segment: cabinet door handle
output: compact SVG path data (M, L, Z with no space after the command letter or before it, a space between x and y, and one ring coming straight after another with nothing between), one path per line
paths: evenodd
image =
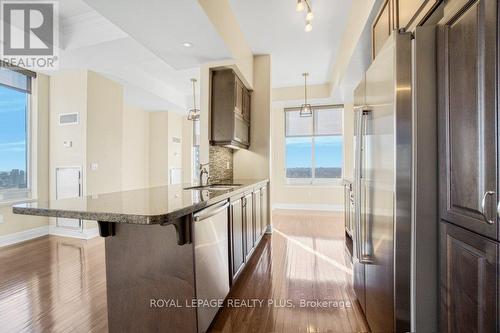
M486 206L486 199L488 196L492 196L496 193L493 191L488 191L484 193L481 203L481 212L486 223L487 222L489 224L494 224L495 222L495 220L493 219L489 219L485 206Z

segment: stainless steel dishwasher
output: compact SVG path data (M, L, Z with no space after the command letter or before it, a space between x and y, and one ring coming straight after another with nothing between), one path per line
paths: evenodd
M214 205L194 214L194 237L195 259L196 289L196 296L198 300L206 303L197 306L198 332L205 332L220 308L217 303L218 301L222 302L229 291L229 271L228 248L228 212L229 202L225 201ZM206 302L211 302L208 307Z

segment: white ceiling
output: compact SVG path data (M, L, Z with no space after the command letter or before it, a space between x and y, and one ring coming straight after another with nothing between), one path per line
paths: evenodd
M231 55L224 42L196 0L65 0L60 2L60 66L61 70L74 69L88 69L96 71L122 83L124 87L126 104L150 110L172 110L184 113L192 105L192 89L190 78L199 78L199 67L203 63L228 59ZM304 32L305 12L295 12L295 0L228 0L254 54L271 54L273 87L297 86L303 84L302 72L310 72L308 84L323 84L329 82L329 74L342 38L351 4L351 0L312 0L312 7L315 15L312 32ZM360 49L354 57L361 66L351 65L352 70L347 73L343 83L349 85L359 76L356 69L365 66L365 50ZM183 47L184 42L192 42L193 48Z
M197 63L191 68L183 69L175 69L168 63L95 10L81 0L66 0L60 3L60 70L83 69L89 69L100 73L123 84L125 101L129 105L143 108L147 110L171 110L183 113L191 106L192 90L190 78L199 78L199 67ZM194 54L199 50L195 45L190 52ZM120 8L119 4L115 4L116 8Z
M338 48L345 29L347 18L352 0L311 0L314 16L312 24L313 28L311 32L304 32L305 18L305 12L296 12L295 8L296 0L230 0L231 6L254 54L272 54L272 73L273 87L280 87L302 85L304 80L300 73L309 72L308 84L321 84L329 82L329 70Z
M184 69L198 66L203 63L222 60L230 58L229 51L197 0L150 0L146 1L130 0L85 0L85 2L133 38L146 47L172 67L178 69ZM182 44L186 42L193 43L193 48L186 48Z

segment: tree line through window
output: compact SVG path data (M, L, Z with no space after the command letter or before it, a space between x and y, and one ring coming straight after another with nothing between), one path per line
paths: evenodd
M314 108L313 117L300 117L299 110L291 109L285 109L285 134L286 156L286 178L292 181L302 181L309 183L338 179L342 177L343 152L342 119L343 109L335 106L323 106Z

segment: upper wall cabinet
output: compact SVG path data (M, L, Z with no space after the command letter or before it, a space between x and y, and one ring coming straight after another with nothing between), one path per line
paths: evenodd
M223 69L211 71L211 144L216 145L244 148L248 148L250 143L250 109L251 93L244 85L232 69Z
M372 48L373 58L375 58L387 39L388 39L392 30L392 1L386 0L383 5L381 9L374 22L372 29Z
M394 16L394 29L402 29L411 30L411 28L421 23L431 14L434 9L442 0L393 0Z
M383 4L379 12L374 21L372 28L372 54L374 59L393 30L398 30L403 29L407 31L411 31L418 25L423 23L427 19L442 0L386 0Z

